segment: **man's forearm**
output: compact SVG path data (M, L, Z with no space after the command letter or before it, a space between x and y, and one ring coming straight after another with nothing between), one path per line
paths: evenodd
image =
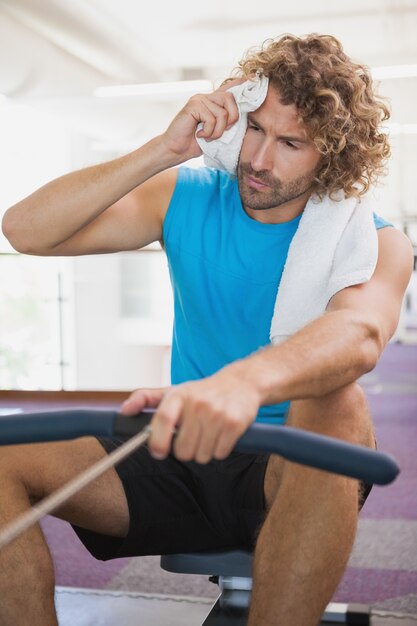
M35 243L40 250L51 248L65 240L99 216L102 212L136 187L158 173L176 164L173 158L165 148L159 136L129 154L109 162L93 166L64 175L48 183L9 209L4 216L3 228L13 239L13 244L16 248L25 250L26 246Z
M349 310L341 310L327 313L302 329L280 345L268 347L230 366L240 377L244 377L260 391L262 405L277 403L288 400L319 396L327 394L356 380L362 375L374 367L382 351L383 347L378 327L360 313Z

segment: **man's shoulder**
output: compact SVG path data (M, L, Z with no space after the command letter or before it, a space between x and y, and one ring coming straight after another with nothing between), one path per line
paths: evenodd
M206 167L198 167L198 168L186 166L179 167L178 178L179 184L192 185L198 188L203 188L224 189L229 187L233 187L236 183L236 178L224 171Z
M230 217L232 213L231 208L234 204L235 187L232 178L226 172L204 167L197 168L185 166L178 167L176 184L164 221L164 238L166 242L175 233L181 232L190 234L192 229L207 230L209 222L218 229L218 221Z
M393 227L394 225L389 221L382 217L378 214L375 212L373 212L373 217L375 225L377 229L388 227Z
M413 251L413 247L411 241L403 231L390 224L389 227L382 229L378 232L378 238L380 245L380 253L383 249L387 252L393 252L389 249L394 246L397 251L402 250L404 254L410 256ZM391 254L387 255L391 257Z
M410 240L400 229L393 227L389 227L378 230L378 261L377 265L387 274L389 267L392 274L394 282L400 284L404 283L404 290L408 283L414 266L414 252L412 244Z

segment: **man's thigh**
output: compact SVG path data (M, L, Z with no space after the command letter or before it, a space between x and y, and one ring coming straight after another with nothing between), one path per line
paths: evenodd
M85 437L69 441L9 446L0 449L0 473L11 480L17 480L23 484L31 502L35 503L58 489L81 472L107 455L101 444L94 437ZM113 467L76 494L57 510L54 515L72 523L103 534L119 537L125 536L129 526L129 511L122 483Z

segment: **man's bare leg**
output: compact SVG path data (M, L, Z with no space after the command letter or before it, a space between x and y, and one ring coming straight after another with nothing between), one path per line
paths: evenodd
M29 507L30 503L41 499L107 454L94 438L83 438L74 441L44 444L33 444L0 448L0 527L11 521L20 513ZM57 626L57 620L54 602L54 573L52 560L41 530L38 524L0 552L0 626ZM76 495L59 510L56 515L80 526L106 534L122 537L126 535L129 524L129 513L123 489L115 470L111 469Z
M333 596L343 574L351 552L357 528L358 492L358 481L308 468L273 457L268 464L265 481L266 505L269 512L260 533L255 551L254 586L248 626L317 626L324 609ZM351 385L324 397L293 402L288 421L291 425L325 434L374 448L373 429L363 392L358 385Z

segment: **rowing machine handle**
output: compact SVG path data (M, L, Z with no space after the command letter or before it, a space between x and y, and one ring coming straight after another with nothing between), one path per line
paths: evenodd
M386 485L394 480L400 471L397 463L390 455L325 436L290 427L253 423L238 441L235 447L235 451L247 453L268 453L277 454L288 460L320 469L358 479L370 484ZM137 416L129 417L110 410L81 408L17 414L0 416L0 445L70 439L77 437L90 435L126 438L134 435L150 422L154 412L154 409L145 409Z

